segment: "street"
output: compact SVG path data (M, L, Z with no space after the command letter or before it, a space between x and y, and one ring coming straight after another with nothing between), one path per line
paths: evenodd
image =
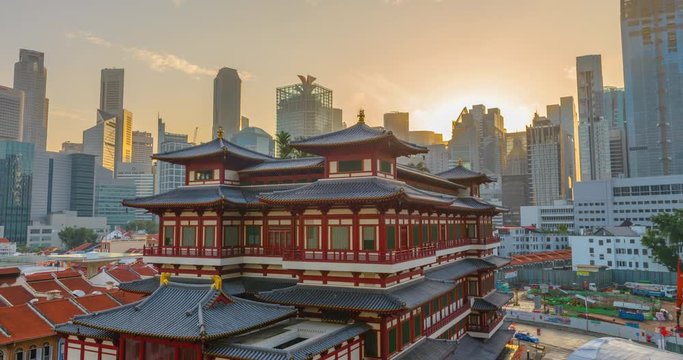
M565 360L574 350L596 337L588 335L572 332L546 328L541 328L541 335L539 337L541 345L545 346L546 355L542 358L545 360ZM514 323L517 330L526 332L527 331L535 337L538 326L522 324L518 323ZM531 346L527 346L533 355L534 350ZM534 359L532 354L532 359Z

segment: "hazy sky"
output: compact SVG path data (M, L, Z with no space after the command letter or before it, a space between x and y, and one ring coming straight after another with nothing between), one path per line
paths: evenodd
M156 132L156 116L159 111L172 132L192 133L198 125L200 142L211 138L213 78L218 68L225 66L238 69L242 75L242 112L255 125L273 134L275 127L275 88L297 82L296 74L312 74L320 84L334 90L334 106L344 109L344 121L353 125L358 108L365 107L368 124L381 125L383 112L410 111L412 129L433 129L450 138L450 124L464 106L479 104L501 108L508 131L524 129L536 109L544 115L545 105L559 102L560 96L575 95L575 56L602 53L605 85L623 86L618 0L286 0L202 1L198 0L54 1L1 0L0 13L0 85L12 85L13 67L21 47L45 52L50 102L48 148L58 150L62 141L81 141L82 131L95 123L99 97L100 68L125 67L125 107L134 113L134 129Z

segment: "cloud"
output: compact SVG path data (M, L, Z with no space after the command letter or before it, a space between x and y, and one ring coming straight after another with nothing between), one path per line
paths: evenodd
M182 6L185 1L186 0L172 0L172 4L173 2L174 7L178 8Z
M116 48L131 55L136 59L140 61L156 72L177 71L196 77L203 76L215 76L218 70L214 68L204 67L193 63L175 54L143 48L118 44L113 43L103 38L97 36L87 31L80 30L66 33L67 38L81 40L93 45L110 48ZM250 72L242 70L238 72L243 81L248 81L253 77ZM175 0L180 4L185 0Z
M575 80L576 80L576 66L573 66L569 67L565 67L563 70L564 74L566 79Z

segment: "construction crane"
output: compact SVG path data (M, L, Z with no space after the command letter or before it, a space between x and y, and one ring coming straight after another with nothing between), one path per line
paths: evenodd
M198 129L200 128L196 127L195 126L194 135L193 133L192 143L196 144L197 142Z

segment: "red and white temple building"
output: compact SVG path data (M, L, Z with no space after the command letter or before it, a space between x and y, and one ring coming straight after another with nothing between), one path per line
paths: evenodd
M492 217L503 210L478 198L479 185L491 179L459 166L436 176L396 164L396 157L423 154L428 149L397 139L390 131L366 125L361 112L358 123L346 129L291 143L294 148L312 156L295 159L277 159L236 146L219 136L213 141L185 149L153 156L157 160L185 166L187 185L167 193L124 201L124 205L147 210L160 218L160 244L144 249L144 261L155 266L162 276L119 285L125 291L149 294L143 301L110 310L75 317L72 322L56 329L65 338L65 359L414 359L468 358L477 347L489 347L487 354L505 355L505 345L513 334L502 328L504 313L501 308L511 297L495 291L494 270L510 261L494 254L500 240L493 234Z

